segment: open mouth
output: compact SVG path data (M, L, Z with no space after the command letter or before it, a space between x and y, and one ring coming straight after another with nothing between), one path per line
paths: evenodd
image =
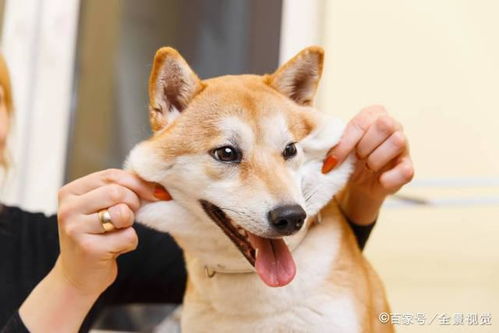
M199 200L203 208L208 215L222 230L232 241L238 248L252 266L255 266L256 258L256 250L252 245L249 240L249 233L242 228L233 224L228 216L217 206L205 200Z
M271 239L258 236L233 223L232 221L222 209L215 205L205 200L200 200L201 205L206 213L229 238L236 246L252 266L254 266L261 279L268 285L273 287L277 287L286 285L292 281L296 273L296 267L292 256L287 246L282 238L278 239Z

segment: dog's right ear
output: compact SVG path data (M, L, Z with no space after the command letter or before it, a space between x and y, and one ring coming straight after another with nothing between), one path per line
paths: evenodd
M267 77L267 83L272 87L284 95L301 105L312 105L319 81L321 77L324 59L324 50L320 47L314 45L303 50L285 64L281 66L278 70L271 75Z
M197 76L182 57L175 49L169 47L165 47L158 50L156 53L149 81L149 95L150 103L149 110L151 127L154 132L162 129L184 110L195 95L202 90L203 85Z

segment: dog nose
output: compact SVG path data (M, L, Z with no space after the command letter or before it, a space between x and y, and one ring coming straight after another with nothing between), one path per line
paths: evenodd
M290 235L294 233L299 230L302 226L306 217L306 213L303 208L299 205L283 205L285 206L280 206L272 210L268 213L268 219L272 227L282 235L285 236Z

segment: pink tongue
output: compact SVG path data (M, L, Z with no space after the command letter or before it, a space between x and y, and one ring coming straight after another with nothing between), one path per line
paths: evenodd
M292 281L296 273L296 266L288 247L282 239L266 239L250 233L250 240L253 246L257 249L256 262L255 267L257 272L260 277L268 286L275 287L285 286Z

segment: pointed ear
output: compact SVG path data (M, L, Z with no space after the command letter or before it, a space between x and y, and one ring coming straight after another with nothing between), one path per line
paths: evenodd
M203 86L200 80L182 57L175 49L169 47L165 47L158 50L156 53L149 81L149 94L150 104L149 108L151 128L155 131L162 129L168 124L181 112L185 109L195 95L201 91Z
M268 78L268 84L281 93L290 98L300 105L312 105L314 98L322 72L323 65L324 51L321 47L313 46L303 50L281 67Z

